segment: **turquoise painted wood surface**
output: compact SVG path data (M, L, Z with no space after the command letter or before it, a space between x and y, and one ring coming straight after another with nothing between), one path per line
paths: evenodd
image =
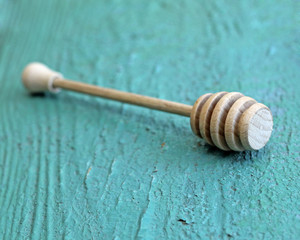
M163 1L120 1L116 0L62 1L16 1L0 0L0 233L1 239L184 239L300 239L300 212L299 103L300 82L299 1ZM59 96L29 97L20 82L20 75L24 66L30 61L41 61L62 72L66 77L108 87L191 104L201 95L207 92L228 91L240 91L270 106L274 115L274 133L268 145L259 152L225 153L207 146L192 134L186 118L64 91Z

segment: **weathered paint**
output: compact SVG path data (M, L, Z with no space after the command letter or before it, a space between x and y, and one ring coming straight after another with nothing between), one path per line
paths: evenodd
M299 44L299 6L297 1L187 1L121 1L117 0L63 1L16 1L0 0L0 231L0 239L61 239L136 239L185 239L189 238L220 239L300 239L300 216L299 185L300 179L299 136L300 49ZM222 91L240 91L270 106L274 115L274 133L268 145L260 152L226 153L209 147L192 135L187 118L167 114L63 91L59 96L29 97L20 82L20 75L24 66L30 61L41 61L63 73L66 77L104 86L191 104L203 93Z

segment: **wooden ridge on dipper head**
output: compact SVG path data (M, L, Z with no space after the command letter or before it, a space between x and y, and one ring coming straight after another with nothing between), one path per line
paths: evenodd
M42 63L31 63L25 67L22 76L23 83L30 93L38 93L48 91L55 93L62 89L83 93L109 99L158 110L189 117L192 130L198 136L204 139L207 143L225 151L233 151L256 150L263 148L269 140L272 132L273 124L273 120L271 112L269 108L253 99L238 92L221 92L213 94L209 93L202 96L197 100L193 106L183 104L140 95L96 86L74 81L64 79L61 74L50 69Z

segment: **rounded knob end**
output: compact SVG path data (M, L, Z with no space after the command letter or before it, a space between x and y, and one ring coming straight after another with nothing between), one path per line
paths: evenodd
M57 93L60 89L58 88L54 88L53 85L53 81L57 78L62 78L62 74L59 73L52 70L42 63L35 62L27 65L24 69L22 75L22 81L24 85L30 93L39 93L47 91L49 91L53 93Z

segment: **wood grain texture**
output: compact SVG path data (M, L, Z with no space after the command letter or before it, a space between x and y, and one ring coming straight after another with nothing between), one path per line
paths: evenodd
M200 132L199 122L200 116L201 111L205 103L209 98L212 94L211 93L207 93L198 98L194 104L191 113L190 118L190 122L191 128L193 132L196 136L198 136L202 138L202 136Z
M77 81L64 79L61 74L49 69L45 64L35 62L27 65L22 72L22 83L30 95L38 93L42 94L50 92L57 93L62 89L111 100L166 112L190 117L190 122L192 130L197 136L202 137L200 130L205 130L205 140L209 139L209 143L225 151L235 150L237 146L236 142L233 150L228 146L231 144L226 142L226 135L237 135L242 146L242 150L260 150L266 145L270 138L273 128L273 119L272 114L269 108L262 104L256 103L248 108L241 108L240 106L247 107L246 102L236 106L235 103L245 95L238 92L233 92L224 94L224 92L213 94L205 94L198 99L193 106L161 99L118 90L110 88L104 88L100 86ZM225 133L225 122L229 120L231 128L227 128ZM233 114L233 119L230 118Z
M249 150L255 149L257 150L264 146L269 139L273 128L273 124L272 115L269 109L264 105L259 103L255 103L249 108L245 111L241 117L239 124L240 124L238 128L241 142L244 147Z
M242 150L260 150L266 145L270 138L273 128L273 118L270 109L261 103L256 103L246 108L246 102L236 105L234 104L245 95L238 92L233 92L224 94L224 92L213 94L208 93L203 95L197 100L193 106L161 99L118 90L110 88L104 88L100 86L77 81L64 79L61 74L49 69L45 64L35 62L27 65L22 72L22 83L30 95L38 93L42 94L50 92L57 93L62 89L70 91L117 101L143 107L161 111L190 117L190 122L192 130L197 136L202 137L200 130L205 133L204 136L205 140L209 139L209 143L225 151L235 150L236 144L232 150L229 146L231 144L226 142L226 135L237 135L242 146ZM225 121L230 122L231 128L227 128L225 133Z
M255 103L257 102L252 98L245 96L239 99L233 104L231 109L229 110L225 123L225 125L224 129L226 142L230 148L236 151L242 151L245 149L242 144L239 135L239 126L237 123L239 122L243 112Z
M299 150L300 80L299 11L298 1L231 1L117 1L58 1L16 1L0 0L0 187L0 239L7 239L166 239L298 239L300 234L300 206L299 197L300 166ZM188 119L127 105L70 93L46 97L29 97L21 84L20 74L25 65L32 61L43 62L72 79L81 79L85 82L190 104L201 95L208 92L237 91L266 104L272 111L274 119L274 131L269 144L259 152L225 153L209 147L196 137L191 137Z
M235 92L225 94L216 105L212 113L210 127L210 132L213 143L218 147L226 151L229 151L230 149L227 144L225 138L224 129L225 123L227 116L228 113L235 101L236 101L243 96L241 93Z
M269 108L262 104L257 102L253 99L246 97L241 93L237 92L221 92L213 94L209 93L199 97L191 109L190 120L190 124L193 132L199 137L204 139L207 143L224 151L231 151L260 150L267 144L271 136L273 129L273 119L272 114Z
M209 98L204 104L201 111L200 115L199 124L200 132L201 136L205 139L206 142L213 146L215 146L212 139L211 134L210 126L213 119L212 118L213 113L214 109L219 101L223 96L227 94L227 92L217 92L219 93L215 93L209 97Z
M181 116L190 117L192 109L191 105L184 104L176 102L142 95L143 94L138 94L122 91L115 89L109 88L105 88L95 85L88 84L78 81L57 78L53 83L54 87L86 94L112 100L153 109L170 113L181 115Z

